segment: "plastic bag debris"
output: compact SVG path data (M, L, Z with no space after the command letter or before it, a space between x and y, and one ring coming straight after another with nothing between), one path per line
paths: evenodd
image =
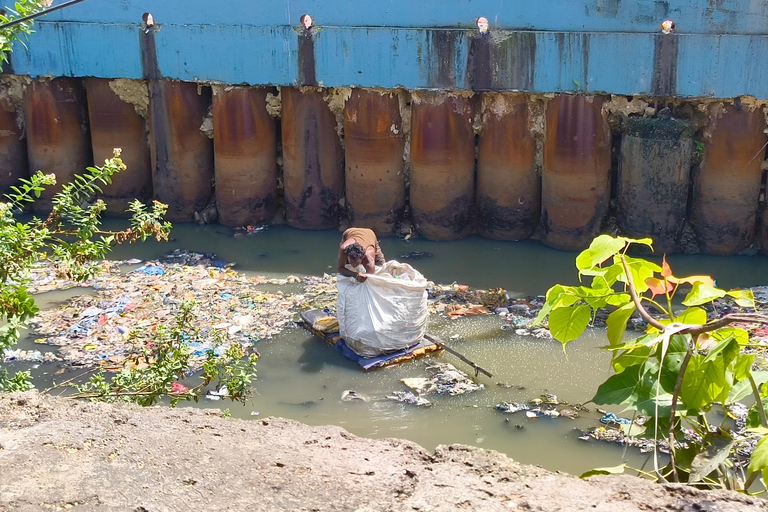
M124 274L118 265L105 266L103 272L91 281L100 285L96 295L75 297L58 308L39 312L33 320L34 329L48 344L58 346L60 355L64 360L77 365L97 365L114 370L146 364L141 357L143 345L150 342L157 329L173 325L179 305L186 300L194 300L198 305L191 320L195 338L186 340L193 359L193 368L199 366L208 354L222 355L233 341L247 348L262 339L270 338L285 329L294 326L293 317L298 308L306 303L306 294L294 296L258 289L262 280L239 274L214 256L184 251L175 251L155 262L149 262Z
M632 423L631 419L619 417L612 413L606 413L600 420L601 423L606 424L613 424L613 423L617 424L628 425Z
M501 412L509 414L513 414L517 412L529 410L531 408L527 405L522 403L510 402L512 403L505 402L496 405L495 409Z
M353 390L346 390L342 393L341 400L344 401L362 401L366 402L370 400L368 397L361 394Z
M405 385L421 394L426 395L436 392L438 394L448 394L451 396L459 395L484 389L483 384L477 384L473 381L463 372L457 369L453 365L446 363L434 363L426 368L427 372L431 374L429 378L412 378L400 379Z
M206 399L212 400L216 401L229 396L228 390L226 386L222 386L217 390L209 390L206 395Z
M42 353L41 351L33 350L11 349L7 349L4 351L0 351L0 356L2 356L2 362L10 362L14 361L21 362L35 362L39 363L46 362L46 363L60 361L61 359L51 352Z
M422 406L432 406L433 404L428 400L409 391L400 391L387 396L387 399L393 400L411 405Z

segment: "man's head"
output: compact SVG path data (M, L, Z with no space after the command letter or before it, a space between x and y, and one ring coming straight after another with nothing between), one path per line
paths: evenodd
M365 252L361 245L357 243L353 243L345 248L345 252L347 257L348 263L354 267L360 265L365 255Z

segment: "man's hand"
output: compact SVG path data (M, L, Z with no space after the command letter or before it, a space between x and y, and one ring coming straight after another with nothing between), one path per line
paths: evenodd
M357 274L356 272L355 279L359 282L363 282L367 279L367 275L364 273L358 272Z

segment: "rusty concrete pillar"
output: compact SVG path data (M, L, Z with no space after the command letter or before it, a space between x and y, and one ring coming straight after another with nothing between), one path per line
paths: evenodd
M474 228L473 203L474 191L475 137L472 125L474 109L470 98L444 93L413 93L412 102L411 145L411 176L410 199L412 218L418 233L429 240L456 240L471 234Z
M478 158L477 193L479 232L484 237L502 240L517 240L529 238L537 227L541 213L541 181L536 169L535 160L536 144L529 127L528 96L520 94L483 93L482 118L483 128L478 141Z
M672 119L657 119L631 118L624 122L617 189L617 223L622 234L636 238L652 237L654 244L655 253L671 253L684 227L690 179L690 170L693 142L691 138L692 130L685 122Z
M403 163L404 137L398 95L363 89L353 89L344 110L346 204L351 224L371 228L381 237L393 234L396 224L402 219L405 202L406 191Z
M578 250L586 248L599 231L601 223L608 209L610 196L610 170L611 164L610 133L603 108L604 98L578 95L559 95L548 101L546 119L546 135L544 145L544 164L542 182L542 222L543 242L550 247L568 250Z
M52 205L51 201L54 195L61 190L62 185L71 182L75 174L82 174L92 163L91 142L88 134L86 96L80 79L71 78L56 78L51 80L45 79L32 81L27 88L25 107L25 124L27 132L27 144L30 174L40 170L47 174L56 174L57 184L47 188L33 206L34 211L42 213L50 212Z
M277 208L277 169L276 120L266 111L266 97L269 92L276 93L273 88L228 87L214 89L213 101L214 145L216 196L218 207L219 223L232 227L266 224L273 219Z
M212 141L199 130L210 106L210 88L189 82L162 80L149 80L150 100L150 143L152 162L154 195L157 200L169 205L166 219L172 222L191 222L195 212L205 209L212 194L211 181L213 177L213 154Z
M111 184L101 186L103 193L99 195L107 205L106 213L115 216L130 216L127 210L131 202L135 199L145 202L152 197L152 178L150 154L145 118L139 113L134 105L122 100L112 87L117 87L112 80L97 78L85 78L87 95L91 137L95 165L102 165L106 159L112 157L114 148L122 148L121 158L128 168L113 176ZM147 83L141 81L122 81L123 84L130 84L131 90L148 103ZM146 104L137 106L146 115Z
M282 103L282 137L284 184L287 224L300 229L317 230L336 228L339 220L339 202L343 192L344 180L343 153L336 129L336 118L324 100L322 92L285 87L281 89Z
M24 121L18 117L14 102L10 95L9 86L0 80L0 194L8 193L10 186L17 186L19 178L25 178L29 175L26 140L23 136L23 130L17 121Z
M764 157L766 136L763 132L766 126L764 115L760 109L739 108L733 105L720 108L712 114L704 133L704 156L699 172L695 174L691 202L691 224L698 237L700 248L705 253L721 255L735 254L749 246L754 238L756 219L762 176L761 165Z

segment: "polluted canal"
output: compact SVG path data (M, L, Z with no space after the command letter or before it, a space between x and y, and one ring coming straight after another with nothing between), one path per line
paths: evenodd
M234 270L226 291L197 293L202 306L228 299L231 312L222 327L250 342L260 355L254 393L245 406L228 400L202 399L199 404L180 402L179 406L227 408L232 416L252 420L276 415L312 425L336 424L357 435L376 438L393 437L409 439L430 450L441 444L462 443L500 451L521 462L577 474L595 467L614 466L626 461L633 467L649 467L648 453L586 438L584 433L601 426L607 412L620 416L621 410L601 411L588 402L601 382L611 374L609 353L598 348L606 343L604 330L589 330L564 353L559 342L528 326L524 301L519 301L518 315L492 314L463 316L461 309L441 306L440 299L468 286L470 290L503 288L512 300L543 295L553 283L576 284L575 253L549 249L535 241L501 242L475 237L453 242L434 242L388 238L381 241L385 257L409 263L437 285L430 301L429 332L492 374L492 378L475 371L446 350L394 367L366 372L296 323L299 310L326 304L334 279L322 275L334 272L340 234L335 231L301 231L282 226L247 233L218 226L175 225L170 243L148 243L116 249L110 259L127 263L112 270L133 276L137 283L134 292L155 272L145 262L156 260L174 250L216 254L219 273ZM6 361L2 366L11 370L31 368L37 388L42 389L84 373L85 368L57 360L67 352L40 342L55 336L56 318L50 311L67 304L84 320L102 284L95 287L51 291L36 296L44 319L36 333L30 332L14 349L41 352L36 361ZM669 259L682 274L713 274L721 288L748 287L768 284L768 270L762 257L725 257L672 255ZM440 392L422 393L421 405L402 380L434 377L437 371L453 373L446 363L467 374L472 382ZM246 322L236 290L241 298L259 292L258 306L272 311L269 328ZM201 266L183 280L203 291L211 266ZM123 296L112 303L117 318L133 309L131 297ZM79 345L69 357L93 352L91 360L98 360L98 340L90 346ZM105 365L120 364L119 350L102 356ZM517 406L504 404L528 404L529 409L510 413ZM302 300L298 308L289 309L289 301Z

